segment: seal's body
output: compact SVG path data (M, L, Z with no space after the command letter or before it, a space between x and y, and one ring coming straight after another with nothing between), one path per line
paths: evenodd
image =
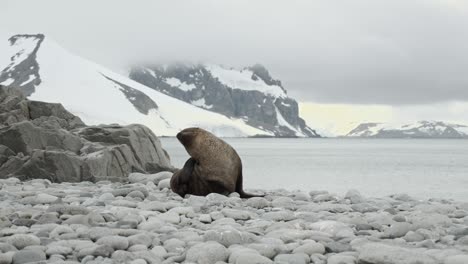
M177 138L185 148L191 157L185 164L183 168L175 173L171 179L171 189L175 192L182 196L186 194L201 195L206 195L210 193L218 193L226 195L233 192L238 192L242 198L247 198L255 196L244 192L242 185L242 163L240 158L236 151L227 143L209 132L199 128L187 128L177 134Z

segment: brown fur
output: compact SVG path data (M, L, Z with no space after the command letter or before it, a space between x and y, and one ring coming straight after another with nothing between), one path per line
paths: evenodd
M206 195L210 193L218 193L226 195L233 192L238 192L242 198L247 198L255 196L244 192L242 186L242 163L238 154L229 144L207 131L199 128L187 128L177 134L177 138L185 148L191 157L185 164L183 168L175 173L172 177L170 182L172 190L182 196L186 194L201 195Z

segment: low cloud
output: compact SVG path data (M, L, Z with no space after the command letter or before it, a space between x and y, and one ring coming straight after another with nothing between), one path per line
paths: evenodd
M466 1L412 0L379 1L373 0L341 1L280 1L264 0L252 1L242 0L230 1L208 0L186 1L181 0L169 1L150 0L134 1L122 1L110 0L94 1L82 0L78 1L48 0L42 1L4 0L0 12L1 31L11 33L42 32L68 49L82 56L120 71L135 63L181 61L222 63L230 66L241 67L259 62L268 67L274 76L282 80L291 95L301 100L323 103L409 105L435 103L455 100L468 101L468 10Z

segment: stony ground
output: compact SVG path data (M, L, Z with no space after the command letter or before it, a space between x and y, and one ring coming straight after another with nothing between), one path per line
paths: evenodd
M355 190L339 197L319 190L308 193L279 190L268 192L265 198L240 199L235 193L229 197L213 194L204 197L190 196L183 199L168 190L170 173L164 172L152 175L131 174L129 184L102 182L94 184L90 182L53 184L46 180L35 180L23 182L13 178L0 181L0 264L7 263L155 263L272 263L385 264L392 263L415 264L432 263L455 264L468 263L468 203L440 200L418 201L406 195L397 195L381 198L365 198Z

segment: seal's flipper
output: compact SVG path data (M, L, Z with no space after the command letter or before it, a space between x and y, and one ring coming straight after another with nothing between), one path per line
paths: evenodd
M246 193L244 192L243 187L243 179L242 170L242 166L240 166L239 172L236 183L236 192L239 193L240 197L243 198L261 197L263 197L266 195L257 195Z

